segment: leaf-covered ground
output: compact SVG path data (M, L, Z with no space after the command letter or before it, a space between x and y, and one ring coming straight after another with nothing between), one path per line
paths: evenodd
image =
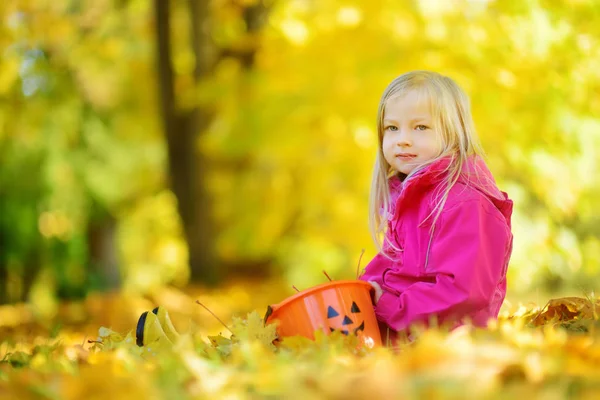
M36 320L35 313L24 305L0 308L1 333L0 358L0 399L101 399L272 398L329 398L500 399L527 396L531 399L600 398L600 341L598 317L600 302L589 298L556 298L541 306L522 306L502 314L498 322L486 330L463 327L450 332L432 329L422 333L417 340L394 349L383 348L369 349L361 348L356 337L340 335L318 336L314 342L299 338L284 340L277 348L271 343L275 336L274 327L262 325L263 309L235 315L237 305L273 302L264 294L248 300L242 287L236 285L211 293L184 293L173 290L161 290L149 298L137 299L121 295L92 297L84 302L62 305L59 315L66 325L44 324ZM135 344L135 323L140 313L158 304L169 308L181 336L174 345L155 348L139 347ZM195 303L196 298L220 315L235 334L231 336L215 319ZM277 297L263 287L255 291Z

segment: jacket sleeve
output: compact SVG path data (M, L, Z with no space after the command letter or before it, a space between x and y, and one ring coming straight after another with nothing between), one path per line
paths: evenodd
M427 323L432 315L436 315L442 320L451 317L459 318L488 306L496 290L496 286L506 271L505 263L511 235L509 227L501 215L482 199L473 199L453 205L442 212L437 222L430 248L424 249L426 256L425 274L430 279L412 284L401 293L385 291L376 306L376 312L378 319L397 331L403 330L413 323L418 322Z
M378 286L383 286L383 273L388 267L392 265L392 262L379 252L369 263L365 268L363 273L359 277L360 280L367 281L373 281L380 285Z
M383 275L387 269L393 266L394 262L392 258L396 257L397 252L393 248L386 244L383 245L384 251L387 251L388 257L380 252L368 263L363 272L359 277L360 280L367 281L373 281L383 288ZM390 237L392 234L388 231L386 234L386 239L392 241ZM398 243L394 244L398 247Z

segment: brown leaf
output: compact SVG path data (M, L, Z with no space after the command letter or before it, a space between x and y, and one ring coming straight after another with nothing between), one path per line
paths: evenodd
M532 319L531 323L535 326L545 325L549 323L556 323L570 321L577 319L596 319L600 309L600 302L596 301L594 305L588 298L570 297L563 298L551 299L542 310Z

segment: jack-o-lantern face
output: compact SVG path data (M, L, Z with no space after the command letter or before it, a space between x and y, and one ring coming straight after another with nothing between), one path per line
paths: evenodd
M348 335L352 331L355 335L360 331L364 331L364 319L358 324L358 319L361 315L361 311L355 302L353 300L350 310L351 317L343 313L343 318L338 311L331 306L328 307L327 312L327 318L336 328L330 326L331 333L336 330L340 330L343 334ZM340 326L344 328L337 328Z

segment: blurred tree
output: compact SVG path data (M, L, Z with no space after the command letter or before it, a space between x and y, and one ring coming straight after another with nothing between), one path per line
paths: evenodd
M215 284L219 279L215 251L217 234L213 220L213 209L210 194L206 185L207 172L211 167L210 162L200 149L200 139L213 121L216 110L213 104L199 104L195 101L186 107L179 106L176 96L174 75L172 66L171 33L171 2L167 0L155 0L154 4L156 21L158 78L160 89L160 99L168 153L171 186L176 197L179 213L181 217L188 246L190 268L192 281ZM213 79L216 66L226 57L236 58L246 70L252 68L257 45L252 45L242 49L228 48L220 48L214 42L212 28L214 22L211 16L210 2L189 0L190 35L195 64L193 71L192 85L195 89L204 81ZM236 5L233 1L233 7L238 7L242 15L247 37L243 38L248 42L248 37L256 38L260 29L266 18L267 8L262 1Z
M37 225L38 211L30 199L43 197L47 189L39 176L33 175L28 179L14 179L25 170L33 170L39 167L42 161L42 156L38 153L21 153L15 152L10 144L6 143L0 147L0 154L6 154L2 159L0 171L0 304L9 302L22 301L26 300L33 282L41 264L41 254L40 250L43 242Z
M0 275L5 298L21 299L38 270L46 272L48 290L66 296L79 296L91 288L110 287L120 278L126 290L146 290L169 281L183 285L189 278L188 260L195 280L211 281L217 271L279 271L300 288L322 281L322 268L335 278L353 276L360 249L366 248L365 262L373 254L366 219L370 175L375 149L375 115L381 91L396 75L411 69L436 69L455 78L471 96L476 123L499 183L515 200L515 247L509 281L515 287L592 284L600 266L600 236L596 206L600 185L594 171L598 169L600 91L600 5L596 2L387 1L284 0L272 3L258 0L232 0L149 2L142 0L75 0L59 2L22 0L0 3Z
M142 92L131 93L120 89L151 70L144 51L146 18L137 16L137 8L98 2L98 7L87 7L81 2L48 4L40 2L17 2L0 4L2 20L0 40L3 57L0 69L0 252L0 296L2 301L27 300L30 288L39 273L45 271L47 289L65 298L81 297L91 288L118 288L123 277L118 260L120 251L116 244L117 217L136 205L139 198L152 194L159 187L161 155L158 142L153 142L147 132L152 132L152 120L146 122L139 116L148 112L148 102L132 100ZM108 18L95 18L97 12Z

